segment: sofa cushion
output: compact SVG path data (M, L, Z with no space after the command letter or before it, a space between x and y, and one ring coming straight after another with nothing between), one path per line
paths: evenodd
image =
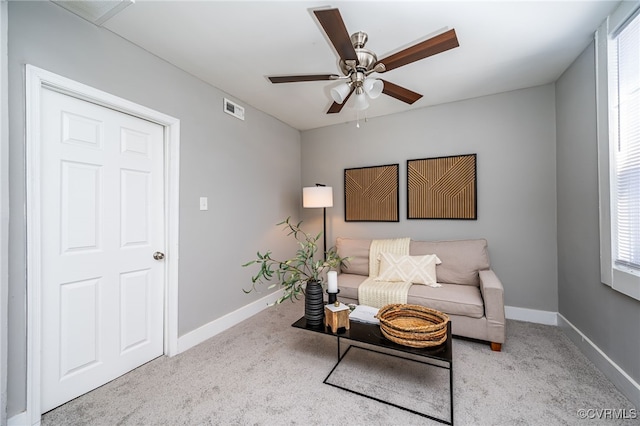
M436 288L420 285L412 285L409 291L407 303L419 305L439 310L448 314L480 318L484 317L484 307L482 298L479 287L465 285L447 284L442 282L442 287ZM354 300L358 300L358 287L367 277L362 275L342 273L338 275L338 283L340 291L339 298L343 297Z
M384 252L380 254L380 264L378 277L374 281L409 282L415 284L436 285L436 264L441 263L440 259L435 255L414 256L406 255L401 255Z
M443 282L442 287L436 288L427 286L413 285L409 290L407 303L411 304L415 304L438 310L448 314L464 316L475 318L482 318L484 315L484 306L483 301L479 287L467 285L447 284Z
M489 269L490 264L486 239L475 239L473 240L439 241L432 242L422 241L411 241L410 250L410 254L414 256L432 254L436 254L442 262L436 268L436 274L438 283L446 283L479 286L479 280L478 271Z
M358 286L369 276L365 275L345 273L342 273L338 275L338 286L340 291L339 298L343 297L351 299L358 300Z
M338 237L336 240L336 247L339 257L350 257L350 259L341 266L341 271L350 274L357 274L367 276L369 275L369 252L372 239L353 239Z

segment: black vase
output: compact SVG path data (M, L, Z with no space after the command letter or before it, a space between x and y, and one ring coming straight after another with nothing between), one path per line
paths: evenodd
M306 285L305 298L305 318L308 326L318 326L323 323L324 313L324 309L323 290L321 284L317 281L313 280L309 280Z

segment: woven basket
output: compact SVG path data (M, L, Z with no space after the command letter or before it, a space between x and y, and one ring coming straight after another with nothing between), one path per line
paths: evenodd
M440 345L446 341L447 335L447 325L449 318L446 314L436 310L417 305L405 304L390 304L381 308L376 316L380 322L380 328L383 335L388 339L396 343L406 346L417 348L433 347Z

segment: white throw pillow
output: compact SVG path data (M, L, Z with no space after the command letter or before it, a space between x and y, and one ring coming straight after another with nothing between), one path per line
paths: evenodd
M410 282L414 284L434 285L437 283L436 270L436 265L442 263L438 257L434 254L430 255L417 256L401 255L389 253L382 253L379 255L380 263L379 274L374 281L405 282Z

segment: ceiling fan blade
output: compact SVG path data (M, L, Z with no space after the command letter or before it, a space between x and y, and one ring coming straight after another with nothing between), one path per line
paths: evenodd
M341 59L345 61L350 60L357 60L357 56L346 28L338 8L333 9L327 9L315 10L314 13L337 52Z
M344 105L344 103L342 104L336 103L338 102L333 102L333 103L329 109L327 110L327 114L331 114L338 113L340 112Z
M423 95L420 94L382 79L384 85L382 93L395 98L408 104L412 104L422 97Z
M459 46L455 30L451 30L407 48L379 61L385 65L385 72L431 56Z
M349 99L352 94L354 93L354 89L352 88L351 92L347 95L344 101L340 104L336 102L333 103L327 112L327 114L332 114L341 112L341 111Z
M301 82L314 81L333 80L339 78L339 76L335 74L319 74L315 75L302 75L280 76L269 76L268 78L271 82L275 84L280 83Z

